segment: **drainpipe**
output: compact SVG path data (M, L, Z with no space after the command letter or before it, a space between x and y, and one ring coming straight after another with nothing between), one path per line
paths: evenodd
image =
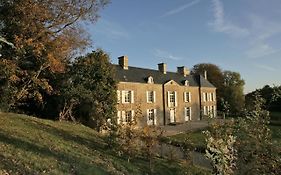
M200 75L197 75L198 77L199 93L199 111L200 117L199 115L201 121L202 119L202 109L201 94L201 79Z
M166 111L165 108L166 110L165 105L165 87L163 83L162 85L162 90L163 104L163 121L165 126L166 124Z

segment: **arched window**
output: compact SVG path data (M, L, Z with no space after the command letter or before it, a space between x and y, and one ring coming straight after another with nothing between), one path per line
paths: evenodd
M185 80L184 83L185 86L189 86L189 81L187 80Z

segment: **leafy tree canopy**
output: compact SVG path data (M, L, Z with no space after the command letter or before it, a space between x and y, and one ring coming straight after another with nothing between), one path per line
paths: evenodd
M56 72L64 72L66 63L79 52L83 51L90 43L89 37L83 28L83 22L95 22L98 17L98 10L109 2L106 0L76 0L72 1L68 0L61 1L53 0L0 0L0 35L5 38L8 43L11 43L16 47L14 48L7 44L3 45L0 51L2 56L0 63L4 70L9 70L9 72L1 72L2 81L5 86L4 89L8 89L10 86L15 87L14 91L2 95L8 96L13 93L14 95L9 97L8 105L12 108L17 108L20 106L26 106L31 101L37 104L43 104L43 93L51 94L54 90L50 84L49 77Z

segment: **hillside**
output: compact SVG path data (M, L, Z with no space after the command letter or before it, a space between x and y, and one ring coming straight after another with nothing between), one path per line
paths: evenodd
M88 174L148 174L148 164L146 159L135 159L129 164L126 158L119 157L115 152L108 148L104 138L100 136L96 131L79 124L75 124L68 122L58 122L40 119L24 115L0 112L0 174ZM205 174L206 172L197 168L192 166L187 167L180 163L174 160L170 161L163 159L158 159L155 161L154 174Z

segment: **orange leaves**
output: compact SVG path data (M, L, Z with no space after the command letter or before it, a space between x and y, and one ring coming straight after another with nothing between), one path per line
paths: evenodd
M60 60L56 58L55 57L52 53L50 53L47 55L47 59L48 61L50 66L50 70L53 72L63 72L65 67L61 60Z
M20 79L17 75L16 75L14 74L10 76L9 79L10 82L15 83L21 80Z

